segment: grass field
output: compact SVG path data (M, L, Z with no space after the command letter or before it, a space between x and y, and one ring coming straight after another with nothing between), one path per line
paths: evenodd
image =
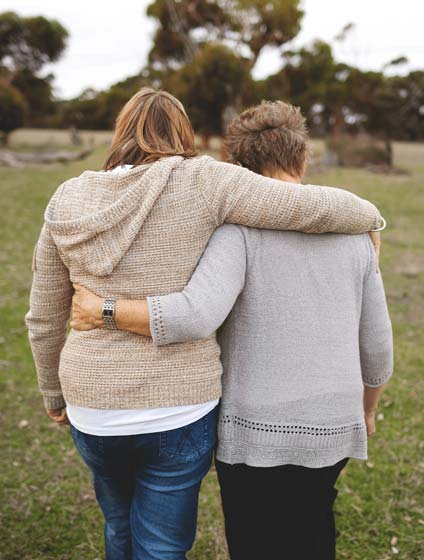
M68 430L58 428L50 422L42 409L24 323L31 277L30 268L33 247L40 229L44 207L54 190L63 180L79 173L85 168L100 169L105 147L98 145L90 159L64 166L36 167L23 170L0 168L2 218L0 228L0 325L0 425L1 429L0 450L0 560L93 560L102 558L102 519L93 497L88 472L74 450ZM338 558L344 560L424 560L424 492L422 484L424 472L423 352L424 342L424 145L400 144L395 146L396 164L410 172L402 175L377 175L366 171L345 169L332 169L308 178L318 183L344 186L375 202L388 220L389 227L384 236L382 266L394 327L396 350L396 371L382 400L376 436L370 443L369 462L351 461L338 484L340 492L336 507L339 535ZM215 474L211 471L202 487L198 533L195 546L190 555L190 560L226 560L227 556Z

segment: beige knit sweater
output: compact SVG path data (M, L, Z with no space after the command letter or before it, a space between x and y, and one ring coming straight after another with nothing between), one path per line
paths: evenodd
M221 393L219 349L214 336L198 341L155 348L150 339L130 333L101 329L84 332L67 331L74 282L81 283L99 295L138 299L182 290L190 277L212 233L218 225L227 222L262 228L322 232L360 233L375 228L380 224L380 214L372 204L340 189L323 187L293 185L257 175L240 167L218 162L206 156L189 159L178 157L165 158L153 164L138 166L124 174L87 171L61 185L52 198L45 213L45 221L34 254L30 308L26 319L41 392L46 408L60 408L66 402L85 407L120 409L173 406L205 402L219 397Z

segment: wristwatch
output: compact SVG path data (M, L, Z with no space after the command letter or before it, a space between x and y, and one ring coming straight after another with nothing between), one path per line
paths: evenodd
M109 297L105 299L102 311L102 316L105 327L110 330L117 330L117 328L114 317L115 315L115 306L117 299L116 297Z

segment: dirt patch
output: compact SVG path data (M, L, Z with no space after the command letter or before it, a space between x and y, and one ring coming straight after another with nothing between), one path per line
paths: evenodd
M394 268L394 272L402 275L409 278L415 278L424 272L424 254L420 253L404 251L400 253L396 261Z

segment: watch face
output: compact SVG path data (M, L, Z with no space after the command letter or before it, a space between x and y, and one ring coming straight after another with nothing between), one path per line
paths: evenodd
M103 312L103 316L108 318L112 318L113 316L113 310L111 309L104 309Z

